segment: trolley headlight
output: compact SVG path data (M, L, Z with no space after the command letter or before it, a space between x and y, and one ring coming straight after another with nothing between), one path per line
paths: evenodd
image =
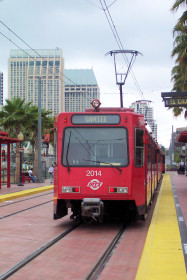
M76 186L62 186L62 193L80 193L80 187Z
M109 187L109 193L122 193L120 194L124 193L122 194L128 194L128 187Z

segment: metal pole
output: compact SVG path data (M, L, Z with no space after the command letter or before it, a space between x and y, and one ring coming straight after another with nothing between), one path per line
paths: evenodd
M174 153L174 146L173 131L173 124L172 126L171 140L170 143L170 165L172 166L173 165Z
M10 144L8 141L7 146L7 186L9 189L10 185L10 175L11 177L10 168Z
M41 161L41 143L42 145L41 137L42 139L41 130L41 77L38 77L38 175L37 182L42 182L42 178Z
M22 145L22 140L20 143L20 173L18 186L24 186L22 182L22 149L21 151Z
M122 88L122 84L120 84L120 103L122 109L123 107L123 99Z
M124 85L131 68L134 62L135 58L138 54L139 54L143 55L139 52L134 50L115 50L107 53L106 55L110 54L112 56L113 54L114 58L114 63L116 79L116 84L120 85L120 98L121 108L123 108L122 88L122 85ZM132 55L130 63L126 57L127 63L127 72L123 74L117 73L117 68L115 56L117 54L125 54L127 53ZM118 78L119 74L121 76L121 80L119 83Z

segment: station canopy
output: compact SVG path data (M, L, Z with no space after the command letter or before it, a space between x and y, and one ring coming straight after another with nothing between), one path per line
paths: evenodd
M187 130L182 132L179 134L177 141L178 139L178 142L187 143Z
M9 134L5 132L1 131L0 132L0 144L6 144L10 143L10 144L18 142L20 142L20 140L16 138L13 138L9 137Z

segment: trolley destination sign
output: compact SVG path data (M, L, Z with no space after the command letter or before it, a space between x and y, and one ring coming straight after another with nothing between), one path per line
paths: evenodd
M161 94L161 95L165 103L165 107L187 107L187 92L164 92L162 93Z
M115 114L108 114L94 115L88 114L90 115L85 114L79 115L77 114L72 116L72 124L78 125L83 124L95 125L96 124L119 124L120 122L120 116Z

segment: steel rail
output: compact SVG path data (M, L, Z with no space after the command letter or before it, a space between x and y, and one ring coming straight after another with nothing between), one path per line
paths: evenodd
M42 194L32 197L31 197L17 201L11 202L12 203L8 203L5 205L0 205L0 209L1 207L5 207L15 204L20 203L25 201L34 199L39 197L48 195L54 193L50 191L51 192L44 193L46 194Z
M98 277L101 273L105 265L108 261L111 256L111 255L113 251L117 246L118 243L126 229L127 225L128 224L124 224L117 234L116 235L110 244L101 257L96 264L92 269L88 275L86 276L85 280L94 280L98 279Z
M35 205L25 209L12 213L4 216L0 217L0 220L7 218L14 215L18 214L22 212L24 212L28 210L32 209L36 207L41 206L50 202L52 202L52 200L49 200L49 201Z
M59 241L75 229L79 226L80 226L81 222L79 221L74 225L64 232L58 235L54 238L38 249L21 261L9 270L0 276L0 280L4 280L6 279L22 268L24 266L30 262L46 250Z

